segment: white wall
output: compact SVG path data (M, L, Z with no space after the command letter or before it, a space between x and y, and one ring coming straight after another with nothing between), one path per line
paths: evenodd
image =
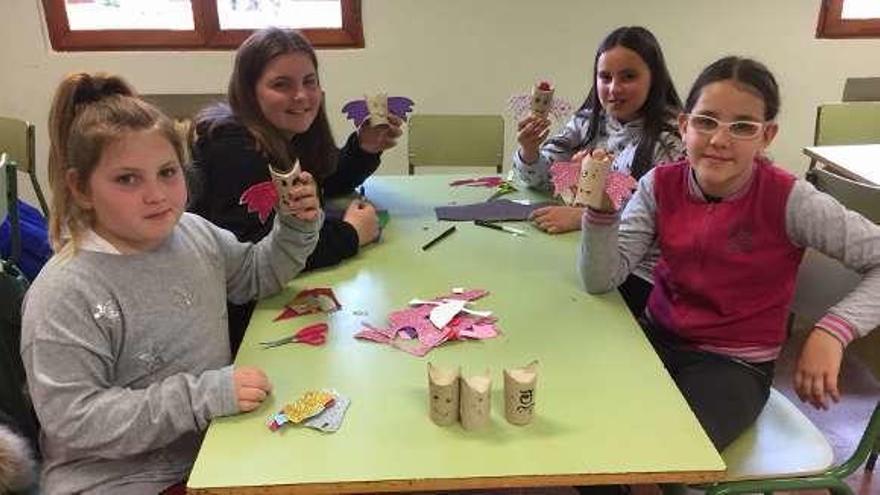
M526 91L537 78L552 79L560 95L579 103L587 92L595 47L604 35L618 25L639 24L650 28L661 41L674 79L683 99L695 75L708 63L727 53L758 57L774 71L782 86L781 133L770 151L779 162L798 173L807 165L800 148L811 143L816 104L839 100L846 76L877 76L880 71L880 40L816 40L814 34L820 0L740 0L733 2L694 0L616 0L610 3L593 0L363 0L365 50L320 50L321 74L337 139L341 141L352 127L338 112L344 102L377 89L414 98L419 112L504 113L509 95ZM2 0L0 59L0 113L36 122L41 181L46 189L45 162L48 137L45 124L54 87L67 72L78 70L104 70L124 75L143 93L224 92L231 66L232 52L141 52L55 53L50 48L39 0ZM405 172L405 138L398 147L386 154L381 173ZM509 117L507 145L508 156L515 143ZM25 197L31 197L29 184L20 184Z

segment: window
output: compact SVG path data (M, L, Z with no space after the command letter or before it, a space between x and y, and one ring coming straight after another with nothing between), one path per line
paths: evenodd
M880 38L880 3L876 0L823 0L820 9L819 21L817 29L817 38Z
M42 0L52 47L58 51L107 50L234 49L255 29L272 26L300 29L316 47L364 47L360 10L360 0Z

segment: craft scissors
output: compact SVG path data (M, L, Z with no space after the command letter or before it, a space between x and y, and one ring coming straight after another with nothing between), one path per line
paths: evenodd
M328 325L324 323L320 323L308 326L301 329L294 334L277 340L260 342L264 349L271 348L291 343L301 343L316 346L321 345L325 343L328 330Z

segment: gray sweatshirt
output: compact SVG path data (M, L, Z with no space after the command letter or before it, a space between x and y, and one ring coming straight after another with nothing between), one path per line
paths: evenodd
M607 115L599 121L599 128L594 138L588 143L587 138L591 109L582 109L575 114L561 131L547 140L540 149L538 161L531 163L524 162L518 149L513 156L513 170L515 178L529 187L548 192L553 190L550 173L550 168L553 163L559 161L569 161L576 152L588 148L603 148L614 154L611 170L630 175L635 153L643 135L643 120L637 119L626 123L622 123ZM674 161L684 155L684 148L680 137L676 133L663 132L656 143L653 156L653 163ZM632 272L644 280L653 283L653 270L660 252L655 247Z
M185 213L167 240L154 251L126 256L82 248L70 258L53 257L30 287L24 305L21 350L32 398L42 427L41 447L44 458L41 487L45 494L74 493L153 494L186 478L194 461L203 433L212 418L237 413L227 330L226 301L243 302L277 292L302 269L317 241L321 221L307 223L288 216L277 216L272 233L255 245L239 243L234 236L196 215Z

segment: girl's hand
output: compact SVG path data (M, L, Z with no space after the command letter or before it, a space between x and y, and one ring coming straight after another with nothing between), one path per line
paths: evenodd
M401 136L403 132L401 128L403 120L392 114L388 114L389 125L370 126L369 119L365 120L358 130L358 139L360 147L363 151L373 154L377 154L396 145L397 138Z
M301 220L310 222L314 221L318 218L320 210L320 204L317 195L317 188L312 175L307 172L302 172L299 177L296 184L290 190L291 205L290 212L293 216Z
M834 402L839 402L838 378L843 352L843 346L837 339L827 332L819 328L814 328L807 338L801 350L796 367L794 379L794 387L801 401L807 402L817 409L826 409L830 406L829 397Z
M527 163L533 163L539 158L539 147L548 136L551 122L548 118L532 115L530 115L519 122L517 126L517 140L520 146L521 159Z
M573 231L580 229L582 216L584 210L582 207L560 206L549 206L535 209L528 218L540 229L551 234L556 234Z
M266 398L271 391L272 387L266 375L261 369L250 366L235 366L233 373L234 387L236 398L240 412L249 412L256 409Z
M359 241L359 246L363 246L376 240L379 235L379 221L376 210L372 204L368 202L360 200L354 200L347 209L344 215L343 220L354 227L357 233Z

